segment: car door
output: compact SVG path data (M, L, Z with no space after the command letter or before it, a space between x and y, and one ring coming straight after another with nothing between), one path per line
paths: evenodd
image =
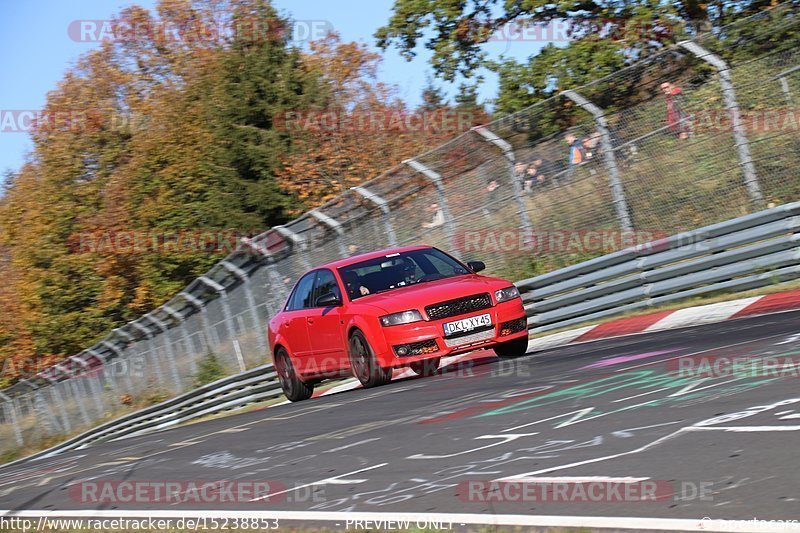
M349 368L344 336L342 315L343 305L323 307L317 305L317 299L325 294L334 293L342 303L342 290L332 271L328 269L318 269L313 294L314 307L308 310L307 317L307 322L313 360L315 365L322 372L330 372Z
M304 275L297 283L289 298L286 308L282 314L283 320L279 327L279 332L286 341L297 370L301 373L307 373L310 369L310 358L312 350L308 329L307 313L312 310L312 300L314 283L317 273L313 271Z

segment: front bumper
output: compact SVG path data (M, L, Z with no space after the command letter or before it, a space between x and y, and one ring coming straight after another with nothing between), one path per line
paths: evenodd
M444 319L417 322L409 324L386 327L381 327L382 341L373 346L379 364L384 367L401 367L417 361L462 353L482 348L491 348L494 344L528 336L527 320L520 297L515 299L497 304L490 308ZM480 328L458 336L444 336L444 323L482 315L489 313L492 325L485 328ZM425 352L415 355L398 355L397 346L420 346Z

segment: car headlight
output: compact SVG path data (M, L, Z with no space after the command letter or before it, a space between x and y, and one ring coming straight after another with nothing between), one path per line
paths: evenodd
M381 316L379 320L382 326L390 326L411 323L422 320L422 317L419 311L415 310L406 311L395 313L389 315Z
M497 290L494 294L495 298L498 303L510 300L521 296L518 290L515 286L512 286L507 288Z

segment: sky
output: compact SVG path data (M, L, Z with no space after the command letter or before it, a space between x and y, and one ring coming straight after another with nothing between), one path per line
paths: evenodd
M84 20L107 20L126 6L137 4L152 10L158 0L24 0L0 0L0 74L0 121L14 115L19 120L19 111L43 109L48 91L55 88L67 69L82 55L98 45L71 39L68 29L73 22ZM394 0L273 0L273 4L284 14L301 23L299 27L310 26L305 21L321 21L341 34L343 40L364 42L376 49L373 36L376 29L388 22ZM428 63L430 53L419 45L415 60L408 62L394 48L382 53L383 59L379 76L380 80L397 86L399 96L412 105L419 104L422 89L433 73ZM0 182L5 174L20 167L32 146L28 133L5 130L0 122ZM520 59L531 55L541 48L542 42L494 42L484 45L492 58L502 54ZM485 72L486 80L479 90L480 100L488 102L497 94L497 77ZM448 95L454 95L457 86L439 83Z

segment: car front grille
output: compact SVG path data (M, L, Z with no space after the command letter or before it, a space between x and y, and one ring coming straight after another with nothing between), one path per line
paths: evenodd
M473 333L455 338L445 338L444 341L448 348L456 346L467 345L478 342L481 342L490 339L494 336L494 329L493 327L486 330Z
M434 320L447 318L457 316L492 307L491 297L488 293L484 293L460 298L439 303L428 306L425 309L429 319Z

